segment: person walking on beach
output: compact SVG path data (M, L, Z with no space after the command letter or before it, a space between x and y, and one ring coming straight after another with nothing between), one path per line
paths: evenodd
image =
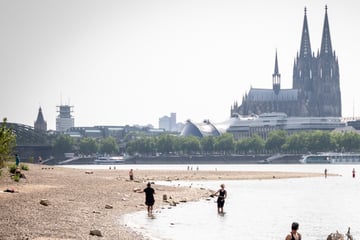
M134 180L134 176L133 169L130 169L129 174L129 178L131 181Z
M299 227L299 224L297 222L293 222L291 226L291 232L286 236L285 240L301 240L301 234L297 232Z
M355 178L355 168L353 168L352 173L352 177Z
M15 162L16 166L19 166L20 160L19 156L17 155L19 154L15 154Z
M327 170L328 172L327 168L325 168L324 173L325 178L327 178Z
M154 197L155 191L151 186L151 184L149 181L147 184L147 188L144 189L145 195L145 204L147 205L148 215L148 216L152 216L152 212L154 203L155 201Z
M218 196L217 202L218 212L219 214L223 214L224 213L223 209L226 197L227 197L227 191L225 190L225 186L226 185L222 184L219 186L221 187L214 195L214 196Z

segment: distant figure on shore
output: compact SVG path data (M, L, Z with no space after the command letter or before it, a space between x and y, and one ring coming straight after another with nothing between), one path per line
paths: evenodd
M219 214L223 214L224 213L223 209L226 197L227 197L227 191L225 190L225 186L226 185L222 184L219 186L221 187L214 195L214 196L218 196L217 202L218 212Z
M286 240L301 240L301 234L297 232L299 227L299 224L297 222L293 222L291 226L291 230L290 234L287 235L285 239Z
M352 173L352 177L355 178L355 168L353 168Z
M325 178L327 178L327 172L328 172L327 168L325 168L324 173Z
M131 181L134 180L134 176L133 169L130 169L129 174L129 178Z
M147 184L147 188L144 189L145 195L145 204L147 205L148 215L148 216L152 216L152 212L154 203L155 201L154 197L155 191L151 186L151 184L149 181Z
M42 164L42 157L40 155L38 158L38 163L41 164Z
M19 166L20 160L19 156L17 155L19 154L15 154L15 162L16 166Z

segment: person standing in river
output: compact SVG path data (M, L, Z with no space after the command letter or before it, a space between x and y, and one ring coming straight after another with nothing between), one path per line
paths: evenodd
M218 196L217 202L218 212L220 214L224 214L223 208L224 206L225 200L227 196L227 191L225 190L225 186L226 185L222 184L219 186L221 187L214 195L214 196Z
M299 224L297 222L293 222L291 226L291 232L286 236L285 240L301 240L301 235L302 234L298 233Z
M147 205L148 215L148 216L152 216L153 204L154 206L155 201L154 197L155 191L151 186L151 184L149 181L147 184L147 188L144 189L145 195L145 204Z

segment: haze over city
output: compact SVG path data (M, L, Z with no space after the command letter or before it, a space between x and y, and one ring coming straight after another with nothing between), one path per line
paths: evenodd
M194 122L209 119L214 122L221 122L229 117L231 105L237 100L240 104L243 94L252 87L271 88L276 48L277 49L282 88L291 88L293 63L300 45L304 11L306 6L312 51L316 54L320 46L325 9L327 4L332 46L339 60L343 117L360 116L360 99L357 81L360 51L359 15L360 5L357 1L288 1L284 0L266 1L123 1L79 1L20 1L0 1L0 78L2 89L0 97L0 117L7 117L9 122L23 123L32 126L41 106L49 129L55 129L56 106L62 104L74 105L75 126L151 124L157 127L159 117L176 111L179 123L191 118Z

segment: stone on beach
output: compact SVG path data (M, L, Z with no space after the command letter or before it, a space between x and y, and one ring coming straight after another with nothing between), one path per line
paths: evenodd
M162 181L166 178L195 181L200 180L216 180L219 175L225 180L256 179L272 179L272 175L277 178L306 177L323 176L322 172L317 174L309 173L263 172L212 171L201 171L201 174L193 175L186 171L176 170L172 171L164 170L137 170L137 178L141 179L141 182L127 182L128 171L119 168L115 171L111 171L106 168L91 170L93 175L86 175L84 169L55 167L50 171L43 170L36 165L30 165L30 169L26 175L28 181L16 182L16 189L22 194L0 194L2 208L0 212L0 238L9 240L26 239L37 239L42 236L48 235L55 239L63 239L66 231L66 239L94 239L89 234L90 229L96 230L101 228L101 235L105 235L105 239L122 239L141 240L145 239L118 221L119 216L136 211L143 211L145 207L143 190L148 180L155 181ZM186 197L186 201L196 201L209 196L209 190L192 187L173 186L159 185L156 189L154 210L158 209L175 208L161 199L165 193L169 201L176 203ZM3 176L0 180L0 189L5 189L14 184L12 179ZM44 200L49 207L42 207L39 203L40 199ZM104 206L110 203L114 207L110 210L105 210Z
M101 231L99 230L90 230L90 233L88 234L95 236L103 237Z
M50 205L50 201L46 199L41 199L40 202L41 205L46 206Z

